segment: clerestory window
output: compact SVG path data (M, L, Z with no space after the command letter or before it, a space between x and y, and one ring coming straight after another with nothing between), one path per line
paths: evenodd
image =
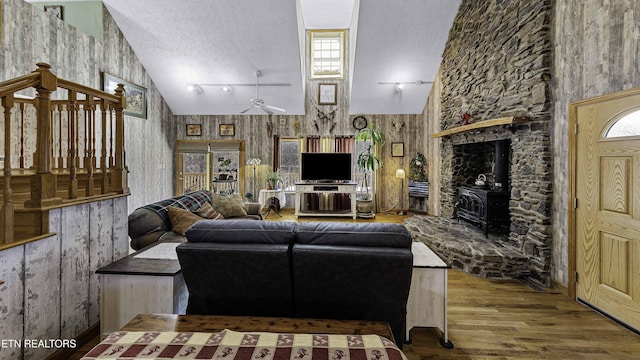
M345 44L345 30L309 30L309 47L310 51L309 62L309 75L310 79L321 79L344 78Z

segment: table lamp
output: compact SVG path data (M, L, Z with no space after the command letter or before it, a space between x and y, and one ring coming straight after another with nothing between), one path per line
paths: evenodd
M406 213L404 210L403 198L404 179L406 174L404 169L400 168L396 170L396 178L402 179L401 180L401 185L399 189L399 210L396 214L402 215L406 215Z

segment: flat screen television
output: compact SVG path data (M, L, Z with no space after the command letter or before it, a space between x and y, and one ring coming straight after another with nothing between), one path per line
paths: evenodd
M351 163L352 155L349 153L301 153L301 180L305 181L326 182L343 182L352 180L352 168Z

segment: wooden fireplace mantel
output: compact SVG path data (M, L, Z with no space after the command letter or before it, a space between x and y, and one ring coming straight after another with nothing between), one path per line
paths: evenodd
M455 134L462 133L467 131L495 126L516 124L523 123L528 121L528 117L503 117L493 119L480 121L469 124L456 127L445 130L440 132L434 133L430 136L433 138L438 138L448 136Z

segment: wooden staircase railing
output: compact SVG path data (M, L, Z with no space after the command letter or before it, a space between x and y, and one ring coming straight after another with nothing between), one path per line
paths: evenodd
M3 110L4 132L4 164L0 182L2 186L2 206L0 210L0 246L48 232L47 224L48 210L73 203L98 201L108 196L128 195L129 191L126 173L124 141L124 115L125 101L123 84L119 84L113 95L59 78L51 72L51 66L45 63L38 63L35 71L30 74L0 83L0 97ZM25 93L36 93L34 98L25 97Z

